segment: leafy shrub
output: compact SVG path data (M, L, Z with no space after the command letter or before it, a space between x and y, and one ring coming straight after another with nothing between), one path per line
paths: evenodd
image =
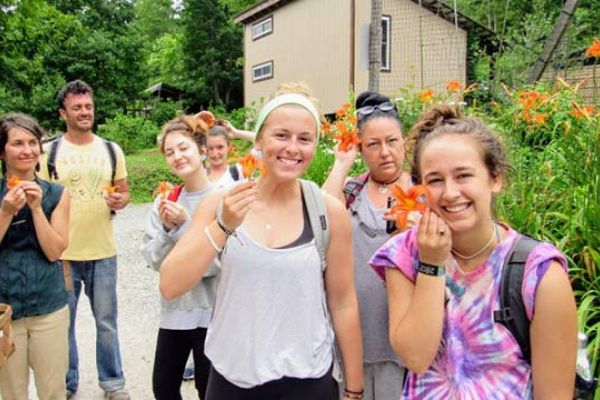
M126 161L128 173L129 188L131 195L131 203L143 203L153 201L154 196L153 192L157 187L160 181L164 180L173 183L178 182L178 178L171 173L165 161L163 156L157 148L146 150L127 156Z
M151 120L120 114L113 118L106 120L105 124L99 126L98 131L101 136L114 142L118 143L126 154L130 154L136 151L150 148L155 146L156 142L156 138L159 132L159 128Z

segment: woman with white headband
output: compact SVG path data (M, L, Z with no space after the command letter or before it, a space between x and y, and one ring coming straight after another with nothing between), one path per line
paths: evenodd
M339 400L338 388L333 376L334 330L344 366L344 399L363 399L362 350L359 318L352 269L351 226L342 203L319 191L327 216L317 227L310 225L311 202L305 201L307 185L298 179L309 166L315 153L319 134L319 115L305 87L287 86L262 108L256 125L255 151L261 152L267 174L259 179L240 183L225 193L219 192L207 198L195 215L191 226L165 260L161 268L160 289L165 298L170 299L185 293L201 279L216 255L221 259L221 275L213 318L208 329L205 351L212 364L206 400L283 399ZM329 242L324 261L320 255L315 230L323 227L328 224Z

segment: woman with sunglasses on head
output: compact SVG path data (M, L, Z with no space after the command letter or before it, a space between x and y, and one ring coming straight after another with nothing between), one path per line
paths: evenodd
M411 168L413 178L426 187L429 208L417 226L389 240L371 259L370 264L385 278L390 308L390 335L392 346L410 371L404 388L403 399L573 399L577 337L576 307L567 274L567 260L555 247L547 243L536 242L526 259L521 287L512 289L522 298L530 325L531 358L529 362L510 331L494 320L500 310L500 285L505 262L522 236L507 225L493 220L492 199L500 193L508 166L503 147L497 138L480 119L461 117L457 111L446 105L439 105L422 115L412 131L410 142L412 151Z
M362 352L358 311L351 268L352 253L347 244L350 240L350 227L348 217L338 201L323 193L318 188L310 189L314 202L307 201L303 190L312 187L310 182L301 182L299 178L309 166L316 151L320 127L319 115L304 86L286 86L262 108L258 118L254 148L261 153L267 175L243 182L226 191L213 194L196 213L189 229L161 266L161 291L166 298L173 298L193 287L204 274L214 256L220 256L221 274L214 313L207 335L206 352L212 364L206 400L243 400L247 399L278 400L306 399L317 400L339 400L338 387L332 375L333 364L334 331L344 360L346 386L343 399L362 399ZM309 215L317 200L327 211L327 225L311 226ZM317 229L329 229L329 245L324 255L317 246Z
M59 185L39 179L36 175L42 150L41 141L45 133L35 120L25 114L9 114L0 119L0 155L3 177L0 183L0 303L9 303L13 309L13 328L15 343L15 351L0 371L0 398L7 400L28 400L29 375L32 369L39 400L65 399L66 390L65 376L68 368L68 331L69 323L68 298L63 271L59 258L67 246L70 196L66 189Z
M172 189L166 198L158 196L152 209L144 236L143 255L150 266L159 271L162 262L188 228L193 214L200 203L213 191L214 187L209 181L203 164L207 151L206 146L208 126L202 117L208 116L212 119L211 113L204 111L194 116L188 115L180 116L166 123L159 138L159 146L171 171L183 181L183 185ZM204 400L207 385L210 363L204 353L204 343L208 325L213 311L218 271L216 260L213 260L203 278L175 299L166 300L161 298L161 310L152 381L153 392L156 399L174 400L181 399L180 389L186 362L191 352L195 365L192 375L199 397Z
M364 92L358 96L355 102L358 132L361 143L358 147L353 145L347 152L336 149L334 165L323 187L324 190L340 199L346 206L351 219L352 229L352 242L354 257L354 272L363 336L365 387L365 399L376 400L398 399L401 395L404 373L404 368L401 361L394 353L389 344L388 327L388 311L386 293L379 279L367 263L371 256L389 237L384 216L388 207L388 199L391 195L390 186L398 183L405 191L412 185L409 175L402 170L404 159L404 143L400 120L395 106L388 97L374 92ZM353 178L347 178L356 157L360 153L368 169L367 173Z

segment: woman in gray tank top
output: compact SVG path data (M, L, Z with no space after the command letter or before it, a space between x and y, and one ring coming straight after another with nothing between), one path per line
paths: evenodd
M391 185L398 184L406 190L411 186L410 175L402 171L404 152L401 124L396 107L389 98L374 92L364 92L356 98L356 114L361 144L357 147L353 145L346 152L336 149L335 163L323 187L325 191L341 200L347 206L352 226L352 238L354 257L354 272L361 319L361 329L363 333L365 398L371 400L395 400L401 397L405 371L402 363L393 352L389 339L387 297L385 289L380 280L367 263L371 256L389 237L386 228L385 214ZM349 179L348 175L359 152L368 168L368 173ZM409 223L414 223L415 219L412 215Z
M306 220L299 178L310 165L316 150L320 124L319 115L305 87L288 85L263 107L259 115L256 128L255 150L260 151L268 174L256 180L247 180L224 192L219 192L208 197L194 217L191 226L162 264L160 286L163 296L168 299L176 297L190 289L202 278L216 255L221 259L221 277L217 291L215 309L208 331L205 349L212 364L206 400L283 399L335 400L339 398L337 385L332 376L334 331L341 351L346 385L343 399L363 399L362 345L357 302L352 271L351 230L349 219L344 207L334 198L324 194L323 198L330 223L329 230L330 238L325 260L321 260L315 241L306 235Z

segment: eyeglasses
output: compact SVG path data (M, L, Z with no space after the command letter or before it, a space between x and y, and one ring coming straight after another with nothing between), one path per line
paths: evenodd
M375 110L379 110L383 112L387 112L392 110L396 108L395 107L394 103L390 102L385 102L378 105L372 106L365 106L360 108L356 110L356 115L359 116L364 116L372 114Z

